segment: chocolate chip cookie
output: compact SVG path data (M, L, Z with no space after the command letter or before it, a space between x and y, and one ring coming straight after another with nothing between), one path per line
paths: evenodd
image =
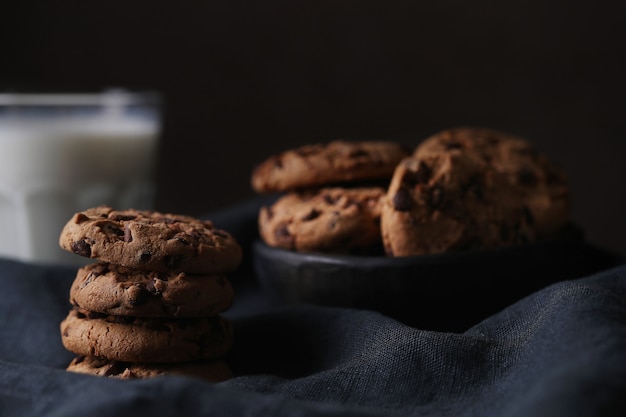
M535 150L524 140L487 129L459 128L444 131L428 139L417 147L413 156L402 161L396 168L381 209L381 231L386 253L391 256L403 256L447 252L457 250L500 247L533 241L557 231L568 223L567 186L561 171Z
M490 129L478 127L460 127L442 131L425 140L415 149L415 156L431 153L446 152L473 152L489 164L494 171L505 176L509 182L518 192L531 213L533 220L533 226L539 238L550 236L557 232L569 221L570 203L569 188L566 173L556 163L540 152L528 141L524 138Z
M380 211L381 199L385 194L385 189L378 187L348 188L331 187L314 190L288 193L277 200L273 205L261 207L258 220L260 237L270 246L305 252L348 253L358 248L367 248L381 242L380 225Z
M242 249L233 237L228 233L215 227L210 221L204 221L188 216L136 210L117 210L103 205L77 213L67 223L62 230L59 241L60 246L67 251L86 257L131 268L162 272L181 272L203 274L212 274L225 272L235 269L240 263L242 256Z
M197 275L182 273L167 273L133 269L103 262L97 262L78 269L75 279L70 289L70 302L75 306L96 312L122 316L180 318L213 316L227 310L232 304L234 293L230 281L221 275Z
M181 362L217 358L227 353L232 345L233 337L231 324L226 320L218 316L210 318L182 319L142 318L101 314L74 307L60 325L63 346L68 350L78 355L104 357L112 361L162 363Z
M285 192L306 188L349 182L369 180L388 180L391 176L397 163L411 152L405 146L391 141L353 141L338 140L323 144L307 145L272 156L261 163L253 170L251 181L252 188L258 193Z
M136 363L113 361L105 358L85 356L78 356L71 361L67 368L68 371L78 373L107 377L126 379L138 379L149 378L166 375L179 375L200 378L212 382L221 382L232 378L232 371L228 364L224 361L219 359L172 363Z

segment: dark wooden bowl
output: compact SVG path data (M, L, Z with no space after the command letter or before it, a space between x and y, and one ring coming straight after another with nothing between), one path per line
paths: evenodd
M310 304L375 310L415 327L445 331L462 331L527 295L555 282L584 276L607 266L609 262L600 250L588 245L580 228L571 224L554 238L539 242L490 250L480 250L421 256L400 257L331 255L319 253L303 253L270 247L260 240L255 241L252 248L253 268L261 287L281 302L289 304Z

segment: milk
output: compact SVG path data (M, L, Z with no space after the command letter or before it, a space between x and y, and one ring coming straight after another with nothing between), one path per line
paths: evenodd
M0 95L0 106L5 105L0 112L0 256L27 261L50 263L80 263L80 257L61 250L58 241L62 226L77 212L103 203L121 209L129 208L148 209L152 207L154 188L153 178L160 125L157 111L137 111L137 102L133 102L129 111L130 97L116 92L97 96L38 96L39 102L30 97L29 105L15 99L15 95Z

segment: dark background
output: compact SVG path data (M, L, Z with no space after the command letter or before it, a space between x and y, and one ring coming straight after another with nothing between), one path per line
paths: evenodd
M626 166L626 85L625 76L626 2L445 0L436 2L404 1L273 0L265 1L126 1L90 2L64 0L53 2L15 2L2 6L0 88L5 91L94 91L115 86L162 92L166 105L159 159L157 209L199 215L254 196L248 183L252 166L271 154L298 145L338 138L361 139L393 139L412 145L441 129L461 125L482 125L524 136L569 171L574 202L573 218L584 227L590 240L626 253Z

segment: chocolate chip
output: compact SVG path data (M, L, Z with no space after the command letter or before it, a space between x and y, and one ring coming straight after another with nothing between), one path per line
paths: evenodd
M167 268L172 269L178 268L181 264L184 258L183 256L179 255L168 255L163 258L163 262L164 262Z
M350 152L348 156L351 158L363 157L367 157L369 154L366 150L362 149L355 149Z
M187 234L187 237L194 241L198 242L199 241L206 240L206 235L203 233L195 229L193 230Z
M413 202L409 191L405 188L401 186L392 199L392 203L396 211L408 211L411 209Z
M151 294L150 292L143 283L141 283L129 288L128 292L129 296L128 301L131 306L137 306L145 303L150 298Z
M333 215L333 218L329 221L328 226L328 227L330 230L334 230L336 228L338 219L340 215L341 214L337 211L333 211L331 214Z
M75 217L74 221L76 224L80 224L81 223L89 220L89 217L82 213L78 213Z
M146 303L149 298L149 293L144 289L140 289L134 293L132 297L129 297L128 302L130 306L135 307L143 304Z
M145 284L145 288L150 294L155 295L159 295L160 293L156 285L157 284L156 280L150 280Z
M119 237L123 237L125 234L124 230L122 230L118 224L110 222L101 222L101 224L99 224L100 229L105 233L110 235L114 235Z
M280 239L282 238L291 237L291 233L289 232L288 227L287 225L282 225L275 230L275 236Z
M139 261L142 262L149 262L152 257L153 256L151 252L142 252L139 256Z
M447 150L463 149L463 145L459 142L452 140L446 143L445 144L446 151Z
M295 239L290 232L288 228L288 224L280 224L274 232L275 239L276 239L281 247L288 248L294 248L295 244Z
M462 188L462 192L467 194L471 194L479 200L482 201L485 199L482 179L478 176L473 176Z
M418 184L422 184L427 183L430 179L432 175L432 170L430 166L423 161L420 161L417 170L413 171L407 170L402 178L402 182L411 187L412 187Z
M531 186L535 185L537 182L537 178L535 174L530 168L524 167L519 170L517 175L518 177L519 182L524 185Z
M128 226L128 224L125 224L124 231L124 241L128 243L132 242L133 240L132 234L130 229Z
M126 368L127 367L117 362L113 362L104 373L105 376L111 376L118 375L122 373L123 373Z
M339 199L339 197L334 197L329 194L324 194L322 197L325 202L330 205L334 205Z
M100 274L94 271L91 271L85 280L80 286L81 289L86 287L88 285L95 279L99 276L100 276Z
M123 221L127 221L136 219L137 217L136 215L128 214L124 214L116 212L114 212L109 215L110 220Z
M431 209L435 209L440 208L444 198L444 191L442 186L436 185L429 190L428 197L428 204Z
M71 243L71 248L74 253L84 257L90 257L91 255L91 247L89 243L84 240L80 240Z
M318 217L321 213L321 212L315 209L311 209L309 213L308 213L304 216L302 218L303 221L309 221L314 219Z

